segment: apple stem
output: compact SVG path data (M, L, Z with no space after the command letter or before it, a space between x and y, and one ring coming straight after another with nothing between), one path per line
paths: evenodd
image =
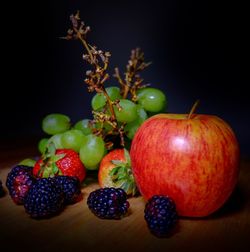
M191 119L191 118L193 114L200 102L200 100L197 100L193 105L188 115L187 119Z

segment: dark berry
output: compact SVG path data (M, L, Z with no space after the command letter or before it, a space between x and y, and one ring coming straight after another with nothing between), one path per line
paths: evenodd
M173 200L170 197L166 196L156 195L149 199L145 207L144 213L144 217L150 230L154 235L159 236L159 237L168 235L170 232L175 226L177 222L178 217L175 204Z
M29 190L32 185L36 180L34 176L32 174L32 167L22 165L18 165L14 167L13 167L7 176L6 185L9 191L9 193L13 201L17 204L23 204L24 202L25 197L26 197Z
M64 200L63 193L60 187L54 180L53 178L38 178L36 183L31 187L24 202L24 206L27 213L33 218L45 218L50 217L58 213L62 210L64 203L63 205Z
M127 195L123 189L117 188L101 188L103 189L98 189L90 193L89 198L88 196L87 203L89 208L97 217L105 219L121 219L127 212L129 207L129 203L127 200Z
M0 197L4 196L5 193L2 185L2 181L0 179Z
M53 178L58 184L61 188L64 194L64 203L67 204L72 204L77 202L81 200L82 198L81 189L81 185L80 181L77 177L67 176L57 176Z

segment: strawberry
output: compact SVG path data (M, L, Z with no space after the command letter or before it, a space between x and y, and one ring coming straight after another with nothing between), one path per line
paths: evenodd
M121 188L129 195L134 195L137 193L137 189L133 174L132 174L130 158L129 153L126 149L115 149L108 153L101 161L98 173L98 180L100 187L104 188L105 187L110 187Z
M80 159L78 153L73 150L69 149L55 149L55 147L52 143L47 149L45 153L42 157L42 158L37 161L33 169L33 174L38 177L51 177L59 175L72 176L76 177L82 182L86 176L86 172L85 168Z

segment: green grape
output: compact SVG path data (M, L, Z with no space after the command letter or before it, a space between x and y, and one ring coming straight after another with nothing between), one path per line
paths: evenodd
M85 136L82 132L81 130L73 129L67 131L63 133L62 132L61 142L64 148L76 150L74 151L79 152L80 148L84 141Z
M141 125L148 117L146 111L139 105L137 105L137 116L136 120L133 121L129 123L127 123L124 129L125 132L127 137L132 140L137 130Z
M124 129L125 132L127 137L131 140L132 140L137 130L140 126L142 124L138 123L138 121L136 120L126 125Z
M165 109L167 102L165 94L160 90L155 88L142 88L144 89L140 89L137 93L137 100L138 102L146 111L151 112L159 112Z
M100 161L101 161L106 152L105 148L105 144L102 138L94 135L93 134L89 134L91 135L86 136L86 138L83 145L81 146L80 151L80 158L86 169L93 170L94 170L98 169Z
M49 139L47 138L42 138L38 143L38 149L41 154L43 154L45 152L47 144L48 144Z
M42 124L42 128L44 132L50 135L54 135L58 133L62 133L69 129L70 127L70 119L68 116L61 114L49 114L43 119Z
M138 105L137 106L137 116L138 116L136 120L140 121L140 123L144 122L148 117L147 113L146 112L143 108L142 106Z
M91 120L87 119L83 119L83 120L78 121L74 126L73 128L79 130L81 130L85 136L86 135L91 134L92 132L91 127L90 129L89 124Z
M103 127L102 124L99 122L98 122L94 124L94 126L97 130L102 128L100 127L102 126L105 131L108 132L112 130L112 126L106 122L103 123Z
M92 99L91 103L93 110L98 110L104 107L106 103L106 98L103 93L97 93ZM115 99L120 99L122 98L120 94L120 89L117 87L114 86L106 88L106 91L112 101L117 100Z
M20 162L19 161L19 165L23 165L31 167L35 167L34 166L36 162L34 159L27 158L25 159Z
M135 120L137 116L137 108L136 104L131 101L127 99L121 99L119 103L122 109L119 111L117 107L115 105L114 107L116 118L118 122L123 122L127 123L131 122Z
M48 145L50 143L54 143L56 149L63 149L64 147L62 143L62 134L64 133L59 133L61 134L56 134L51 137L48 141Z

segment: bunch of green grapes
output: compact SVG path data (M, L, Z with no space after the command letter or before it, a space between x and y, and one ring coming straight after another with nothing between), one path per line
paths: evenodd
M49 114L43 119L42 123L42 127L43 131L49 135L47 138L43 138L39 141L38 146L39 151L43 154L50 143L53 143L57 149L71 149L79 153L81 161L87 169L97 169L100 162L102 158L106 152L105 143L102 138L93 134L89 124L90 120L84 119L78 122L72 126L69 117L65 115L61 114Z
M132 140L137 130L140 126L149 116L162 112L166 109L167 100L165 95L160 89L146 87L138 90L136 95L137 97L135 103L129 99L122 99L121 94L120 88L113 86L106 88L106 90L112 102L113 101L118 100L120 109L115 105L114 108L116 119L118 123L124 123L125 136L130 140ZM105 97L103 93L97 93L92 99L91 103L93 111L100 111L105 108L107 102Z
M82 119L72 125L69 117L62 114L49 114L42 121L42 130L49 135L47 138L43 138L39 141L38 146L40 152L44 153L49 143L53 143L57 149L67 148L68 149L72 149L79 153L80 158L86 169L93 170L97 170L103 157L108 152L104 138L100 135L94 133L103 126L102 130L112 132L112 127L107 123L99 123L89 119ZM120 105L118 106L114 104L113 106L117 123L124 126L125 141L131 142L137 130L144 121L151 115L164 111L166 107L166 97L163 92L155 88L142 88L137 91L137 98L135 102L128 99L123 99L121 95L121 91L119 87L112 86L105 89L111 101L116 101ZM96 93L92 99L91 104L93 111L106 113L110 113L107 109L107 97L102 93Z

